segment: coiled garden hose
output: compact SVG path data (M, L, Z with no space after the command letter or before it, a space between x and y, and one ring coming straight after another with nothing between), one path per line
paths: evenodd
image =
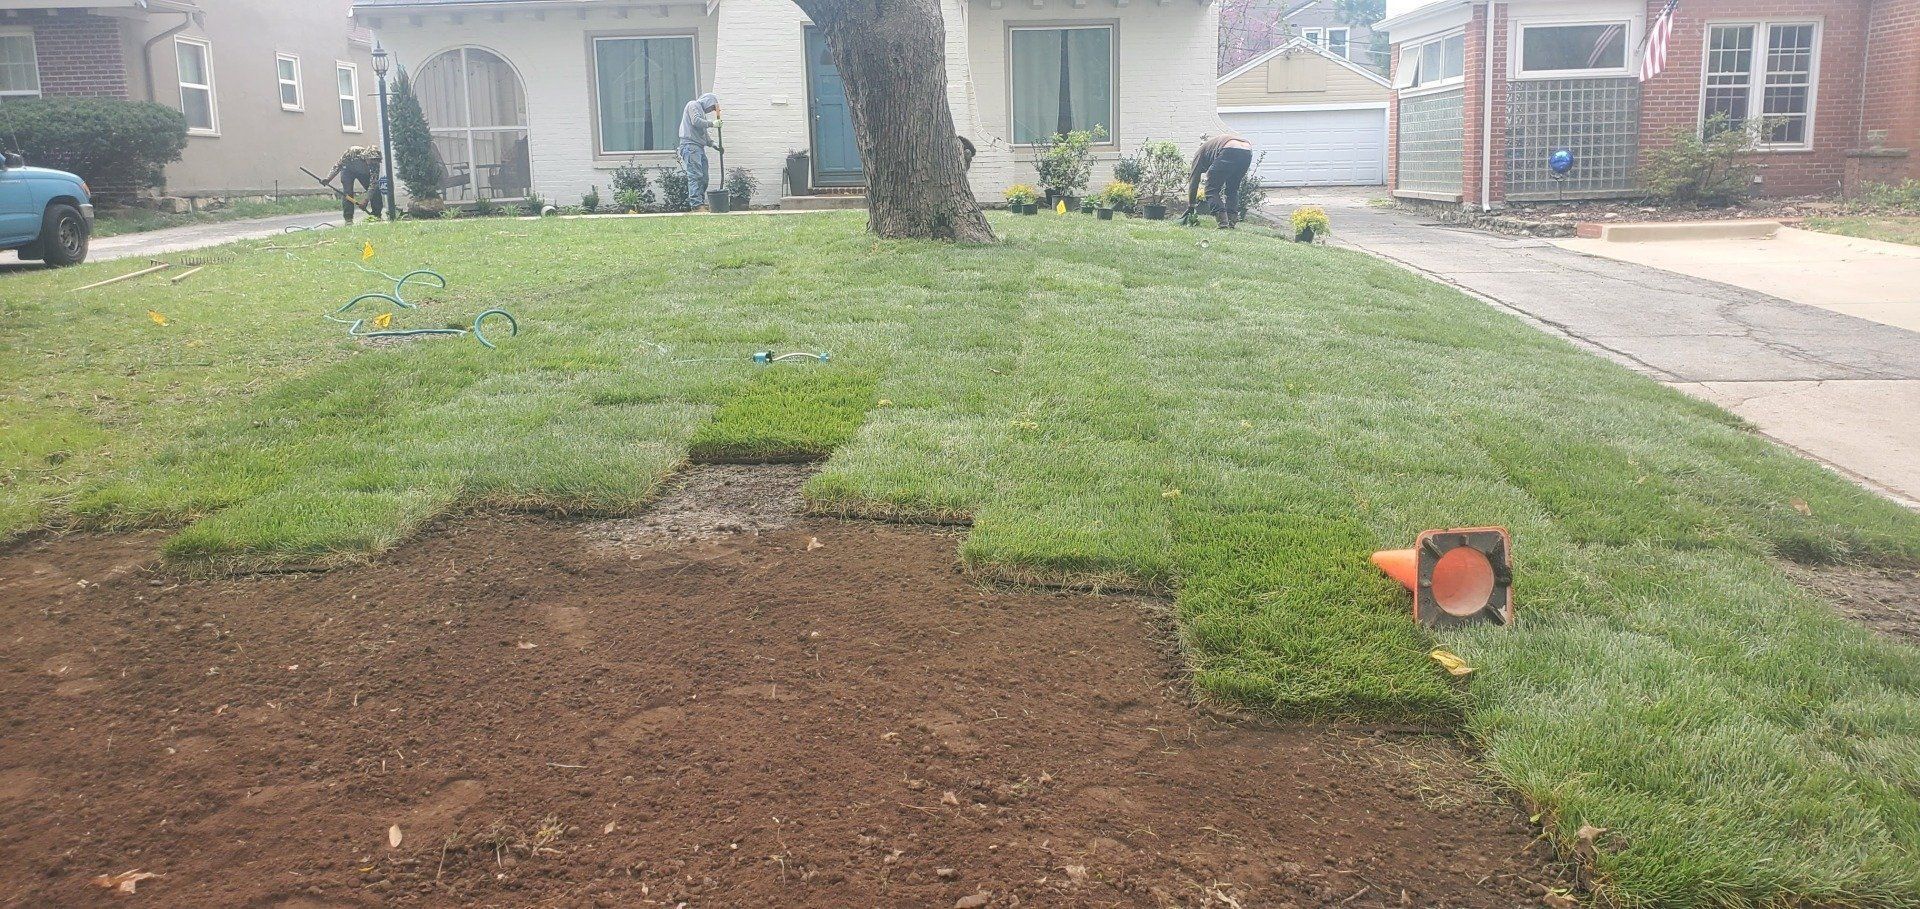
M469 328L442 327L438 328L363 330L368 318L342 318L365 300L381 300L401 309L417 309L417 305L406 301L403 294L406 284L432 282L435 287L443 289L447 286L446 277L432 270L418 269L396 278L360 264L361 270L382 276L394 282L392 293L372 292L360 294L325 318L348 326L347 333L354 338L398 338L443 335L471 335L485 347L496 350L496 344L483 332L483 324L489 317L498 316L506 319L509 327L508 336L518 336L517 319L506 310L497 308L486 310L476 316Z

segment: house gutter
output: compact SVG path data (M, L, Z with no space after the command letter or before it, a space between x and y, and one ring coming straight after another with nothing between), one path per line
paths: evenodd
M1487 0L1484 39L1483 81L1484 85L1482 134L1482 154L1480 184L1480 207L1482 212L1491 212L1491 190L1490 185L1492 153L1491 139L1493 88L1494 83L1493 74L1494 55L1493 50L1495 0Z
M196 11L181 11L183 18L178 25L145 41L142 50L142 62L147 101L157 103L157 91L155 83L152 51L162 41L169 39L197 23L203 23L204 13Z

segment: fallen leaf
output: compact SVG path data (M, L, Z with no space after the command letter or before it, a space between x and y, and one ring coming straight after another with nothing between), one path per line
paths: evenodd
M1089 877L1089 872L1087 867L1083 865L1071 865L1062 867L1069 880L1075 883L1083 883L1087 881Z
M116 875L98 875L92 882L97 886L123 893L131 894L136 892L138 883L145 880L161 877L160 874L140 871L136 868Z
M1475 668L1469 665L1457 655L1445 649L1435 649L1429 653L1430 658L1437 662L1451 675L1457 677L1464 677L1474 672Z
M532 642L521 642L517 644L517 649L526 650L534 649L538 646Z
M810 552L824 547L824 544L816 537L810 537L805 550Z
M609 834L614 832L617 826L617 821L610 821L605 826L602 833Z
M893 402L889 399L882 398L877 401L877 406L884 407L892 406Z
M943 804L957 806L961 804L960 800L955 792L948 790L943 793L941 800Z
M1810 516L1812 512L1809 504L1804 499L1796 498L1792 498L1790 502L1791 507L1800 514Z
M398 848L401 844L403 840L403 832L399 825L395 824L390 827L388 833L388 840L391 848Z
M1174 488L1170 488L1162 491L1162 497L1165 499L1175 499L1181 497L1181 490Z
M955 909L979 909L988 905L993 895L988 891L981 891L960 898L953 904Z
M164 327L170 323L170 318L161 313L153 310L148 310L147 314L150 320L156 324Z

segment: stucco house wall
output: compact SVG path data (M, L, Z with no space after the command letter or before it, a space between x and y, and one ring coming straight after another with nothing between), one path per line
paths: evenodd
M721 96L727 168L747 167L759 181L755 204L775 204L781 199L786 156L811 147L804 39L807 18L790 0L723 0L711 7L683 4L660 6L588 2L564 11L514 8L494 12L434 9L435 4L362 2L354 12L406 66L415 67L448 49L466 45L487 48L519 71L527 93L534 192L568 205L596 186L608 197L612 171L630 158L595 158L588 37L593 34L697 33L700 89ZM1175 140L1188 150L1222 127L1215 113L1213 69L1217 24L1215 7L1186 0L1106 0L1097 6L1073 0L943 0L949 104L956 130L979 149L970 178L977 197L991 203L1009 183L1035 180L1032 150L1012 147L1008 110L1007 54L1011 27L1018 25L1105 23L1115 26L1115 129L1098 154L1094 186L1109 179L1112 162L1147 138ZM672 151L632 156L642 167L675 167Z
M1386 102L1390 91L1381 84L1311 51L1303 51L1285 52L1228 80L1218 87L1218 102L1221 107L1261 106L1266 105Z

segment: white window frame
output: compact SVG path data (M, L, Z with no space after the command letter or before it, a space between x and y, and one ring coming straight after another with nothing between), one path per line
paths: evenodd
M27 26L0 26L0 37L25 37L34 64L34 88L30 90L0 90L0 98L38 98L42 96L43 88L38 68L37 53L37 43L33 30Z
M1394 89L1401 97L1415 97L1454 89L1465 84L1465 28L1458 28L1414 41L1404 42L1399 45L1400 49L1399 67L1394 71ZM1428 82L1415 86L1401 86L1399 80L1405 69L1405 62L1410 56L1417 61L1427 45L1442 44L1442 55L1444 67L1444 43L1454 38L1463 39L1462 74Z
M1310 43L1324 46L1322 43L1324 39L1324 30L1319 27L1309 27L1301 29L1301 37Z
M276 53L275 60L276 90L282 111L305 112L304 93L300 58L297 54L285 53ZM280 74L279 67L282 62L293 64L293 77L289 80ZM294 88L294 100L292 104L288 104L279 89L290 85Z
M212 55L212 42L208 39L196 37L176 36L174 40L176 56L175 72L177 88L180 93L180 110L185 111L184 96L188 89L205 91L208 99L210 127L202 129L189 126L188 136L220 137L220 122L217 91L215 87L217 82ZM180 81L179 70L179 56L184 45L198 48L202 56L203 67L207 81L205 85Z
M1752 63L1748 73L1748 115L1745 125L1751 127L1764 119L1764 93L1766 85L1766 62L1771 46L1771 26L1813 26L1808 78L1808 103L1804 136L1801 142L1764 142L1756 135L1755 150L1767 152L1803 152L1812 150L1816 126L1817 105L1820 86L1821 50L1824 34L1824 18L1789 18L1761 20L1710 20L1704 23L1701 40L1701 66L1696 130L1705 131L1708 64L1713 29L1723 27L1752 27L1755 31Z
M1516 40L1509 41L1509 76L1515 80L1538 80L1580 78L1600 78L1633 76L1637 71L1637 54L1640 18L1631 16L1598 18L1534 18L1515 22L1509 27ZM1618 66L1530 71L1523 69L1526 34L1529 29L1553 28L1575 26L1616 26L1623 27L1622 65Z
M365 108L364 100L360 95L359 73L357 64L352 62L336 60L335 88L338 102L352 101L356 120L350 127L345 121L344 116L341 117L341 129L343 133L358 134L364 133ZM339 74L344 71L351 76L350 94L338 90Z
M677 137L668 148L637 151L616 151L607 149L602 131L602 119L599 77L599 46L602 41L621 41L667 39L686 39L692 43L693 82L696 98L706 90L701 83L701 63L699 35L695 32L677 31L645 31L599 34L589 35L589 90L592 102L593 128L596 158L629 158L643 156L673 155L677 147Z
M1036 149L1043 147L1044 143L1020 143L1014 140L1015 132L1013 119L1016 88L1013 77L1013 34L1018 31L1078 29L1103 29L1109 31L1109 121L1106 139L1095 143L1094 148L1116 147L1118 143L1119 121L1122 103L1120 92L1120 32L1118 20L1099 21L1066 21L1009 23L1007 27L1005 64L1006 70L1006 111L1009 143L1013 148Z
M1342 50L1337 56L1343 59L1350 59L1351 47L1351 29L1347 27L1327 27L1323 34L1322 49L1332 53L1333 33L1338 32L1342 34L1341 41Z

